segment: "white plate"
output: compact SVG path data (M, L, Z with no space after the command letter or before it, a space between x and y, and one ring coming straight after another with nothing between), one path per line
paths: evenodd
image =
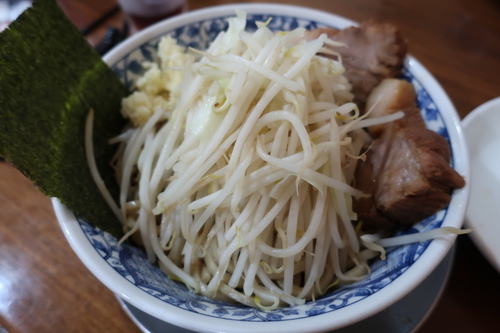
M374 332L416 332L432 312L440 297L448 280L451 271L455 250L454 246L442 261L432 273L413 291L405 297L393 305L381 312L360 322L335 331L335 333L358 333L371 331ZM147 333L157 333L161 332L178 333L193 333L193 332L170 324L160 320L138 309L117 296L119 302L127 314L142 332Z
M500 272L500 221L499 217L500 211L499 207L500 203L500 96L481 105L472 111L462 122L463 129L469 149L471 165L470 197L466 212L466 225L474 231L470 235L476 245L495 268Z

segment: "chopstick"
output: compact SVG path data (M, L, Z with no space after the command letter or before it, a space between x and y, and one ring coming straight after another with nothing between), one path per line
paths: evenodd
M87 26L81 29L80 32L85 36L89 34L102 24L108 19L120 11L122 9L117 5L106 12L100 17Z

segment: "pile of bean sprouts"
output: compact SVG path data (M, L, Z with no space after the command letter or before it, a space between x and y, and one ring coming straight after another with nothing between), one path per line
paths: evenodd
M159 69L180 72L182 80L174 89L157 93L173 102L154 108L144 122L131 126L113 141L121 144L115 163L121 191L118 206L109 201L130 236L143 245L150 261L157 264L171 278L181 281L194 292L218 299L231 299L246 305L266 309L300 304L318 297L337 285L363 279L371 272L366 261L375 256L377 248L364 246L356 216L351 208L352 198L364 195L351 186L357 161L363 158L364 127L398 118L399 114L379 119L367 119L359 115L339 56L327 46L334 44L324 34L313 40L304 39L305 30L301 28L286 32L271 32L267 22L258 23L256 31L246 31L246 14L240 13L229 19L229 29L220 33L207 50L185 50L188 60L178 66Z

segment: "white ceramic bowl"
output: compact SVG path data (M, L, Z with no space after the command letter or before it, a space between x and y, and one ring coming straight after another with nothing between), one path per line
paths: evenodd
M471 238L494 267L500 272L500 243L498 239L500 235L500 223L498 223L498 205L500 201L500 194L498 190L500 183L500 140L500 97L498 97L479 106L466 116L462 123L470 154L471 162L471 193L465 216L467 227L472 229Z
M54 207L62 228L71 246L86 266L103 283L121 298L141 310L164 321L195 331L220 332L313 332L333 330L358 322L381 311L405 296L423 281L441 261L451 247L455 237L397 247L389 249L386 261L377 261L372 265L373 273L366 280L346 286L318 300L303 305L267 311L214 301L191 293L183 286L168 279L155 267L149 264L140 250L126 246L118 246L115 238L77 219L73 213L54 199ZM298 26L312 28L326 26L341 28L353 25L352 21L324 12L294 6L267 4L241 4L215 7L192 12L172 18L151 27L131 37L106 55L105 60L128 85L138 76L139 63L153 54L156 43L162 35L171 34L185 44L204 49L209 41L221 30L226 28L226 17L234 15L236 9L247 11L250 21L266 21L269 17L273 17L270 27L274 29L289 30ZM405 64L404 76L415 85L422 113L429 127L443 135L450 142L452 149L452 166L467 179L469 175L467 152L458 117L453 105L441 87L426 69L412 57L408 57ZM406 230L405 233L420 232L443 226L461 227L468 194L468 186L455 192L448 208Z

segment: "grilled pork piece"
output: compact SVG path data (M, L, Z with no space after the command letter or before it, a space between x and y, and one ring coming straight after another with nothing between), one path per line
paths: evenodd
M368 21L361 23L360 27L351 27L341 30L337 30L329 28L317 29L310 32L310 36L317 37L322 33L326 33L330 39L337 41L346 46L332 47L341 56L343 64L346 69L345 75L352 85L352 91L355 96L354 101L362 111L368 96L374 88L385 78L396 77L400 76L403 64L407 51L407 44L401 36L397 29L394 25L386 23L376 23L373 21Z
M345 75L351 84L355 102L361 110L370 111L370 118L393 113L401 110L406 114L403 118L386 125L374 126L368 129L375 140L365 162L360 162L356 170L355 187L372 196L354 201L354 209L366 227L387 228L402 224L413 224L449 205L452 189L465 186L463 178L449 166L450 152L449 145L443 137L425 128L425 124L417 104L415 91L411 84L403 80L395 79L400 76L407 51L407 45L395 26L386 23L380 24L369 20L358 27L351 27L341 30L327 28L314 30L308 33L313 38L325 32L330 39L340 42L343 46L331 46L340 56L346 70Z
M449 165L450 152L448 143L438 134L425 128L415 127L406 127L397 131L392 135L388 135L376 140L368 157L369 164L358 169L357 181L372 178L372 198L359 200L365 207L364 211L359 210L360 206L355 207L359 218L370 225L380 227L389 227L399 224L413 224L433 214L447 206L450 201L453 188L459 188L464 186L464 179L453 169Z
M373 137L379 137L383 132L386 127L390 126L393 132L400 128L409 126L425 128L425 123L420 113L420 109L417 104L417 98L413 85L407 81L399 79L389 78L383 80L380 84L376 86L367 98L366 108L366 112L369 112L369 117L378 117L391 114L400 111L405 113L404 117L389 124L376 125L367 129Z
M395 112L400 108L405 112L406 116L400 120L377 128L374 134L378 135L367 155L366 161L359 164L356 171L356 186L365 193L371 194L370 197L354 201L354 210L367 228L388 228L402 224L412 224L432 215L447 206L451 199L451 193L454 188L462 188L466 181L449 165L450 151L448 142L440 135L425 128L425 124L416 105L414 88L396 80L384 80L369 96L367 106L374 108L370 116L378 116ZM380 95L380 100L375 106L371 105L372 100L379 99Z

